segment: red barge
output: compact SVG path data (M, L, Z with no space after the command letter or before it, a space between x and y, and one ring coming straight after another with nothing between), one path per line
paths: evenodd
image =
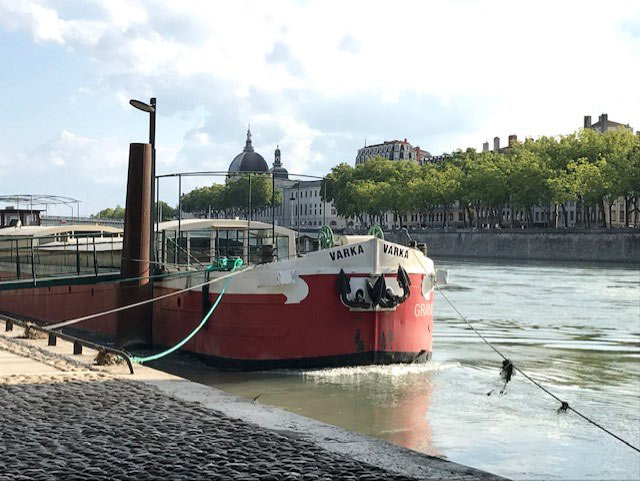
M213 282L204 288L193 287L229 274L227 270L204 270L219 259L240 257L252 268L238 273L232 278L218 306L204 328L182 348L221 368L245 370L334 366L403 362L424 362L430 358L432 350L434 263L420 250L395 244L373 236L337 236L335 246L299 256L295 254L295 231L275 226L276 249L271 248L272 259L265 259L263 246L272 246L272 225L248 220L191 219L161 223L158 249L167 276L153 282L153 296L181 292L153 303L152 341L154 346L172 346L184 338L196 327L220 293L224 282ZM0 311L50 323L108 310L120 303L117 282L85 282L0 290ZM114 336L117 328L116 315L110 314L78 324L78 328ZM176 246L177 231L181 238Z

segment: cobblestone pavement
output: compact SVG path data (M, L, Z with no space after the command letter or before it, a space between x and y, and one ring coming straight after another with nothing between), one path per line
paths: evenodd
M91 373L89 378L83 375L39 377L36 383L0 384L0 465L0 480L38 479L125 479L130 480L153 479L309 479L409 479L324 450L310 443L256 427L193 404L168 397L153 387L137 382L103 379L107 375Z
M361 479L410 479L326 450L310 442L280 434L227 416L199 405L174 398L147 384L119 379L107 373L79 368L76 363L65 363L58 359L48 359L43 349L37 355L60 370L60 374L29 376L0 376L0 480L55 479L77 480L92 479L142 480L147 479L263 479L280 480ZM9 345L4 341L2 346L24 354L34 354L12 340Z

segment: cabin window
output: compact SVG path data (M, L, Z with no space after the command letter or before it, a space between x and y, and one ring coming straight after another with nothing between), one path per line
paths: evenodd
M217 230L216 245L216 255L219 257L235 258L243 256L243 250L244 232L241 230Z

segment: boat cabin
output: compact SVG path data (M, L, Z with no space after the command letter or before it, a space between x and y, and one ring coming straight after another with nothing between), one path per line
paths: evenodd
M20 279L54 277L92 273L96 275L103 272L119 272L123 241L123 229L108 226L83 224L85 225L42 226L26 225L0 228L0 282Z
M185 219L180 222L176 220L160 223L157 237L159 257L166 264L180 264L215 265L221 259L225 258L231 261L241 257L245 264L268 262L274 259L282 260L296 256L296 231L275 225L275 241L273 237L272 225L263 222L233 219Z
M95 244L99 250L101 245L109 245L109 250L113 244L117 246L116 250L122 250L123 229L109 226L99 225L82 224L80 225L44 226L36 225L22 225L7 227L0 229L0 243L13 243L22 247L26 245L42 248L50 248L81 245L86 249Z
M0 210L0 229L7 227L24 226L39 226L41 223L41 210L27 209L21 209L9 206L4 209Z

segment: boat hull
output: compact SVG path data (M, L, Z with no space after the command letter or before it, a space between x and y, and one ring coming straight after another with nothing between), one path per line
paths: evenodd
M393 310L353 310L341 302L336 289L337 275L325 275L300 276L308 287L308 294L301 303L286 304L286 296L275 294L226 294L201 332L185 345L185 349L201 357L209 363L228 369L260 369L294 367L312 367L404 362L419 362L429 360L432 350L433 317L432 312L433 290L424 297L421 290L423 276L418 274L410 275L412 283L410 296ZM162 300L154 311L153 336L154 344L170 346L187 336L203 318L203 294L196 290ZM157 294L168 294L173 289L159 288ZM209 302L214 303L217 293L209 294Z

